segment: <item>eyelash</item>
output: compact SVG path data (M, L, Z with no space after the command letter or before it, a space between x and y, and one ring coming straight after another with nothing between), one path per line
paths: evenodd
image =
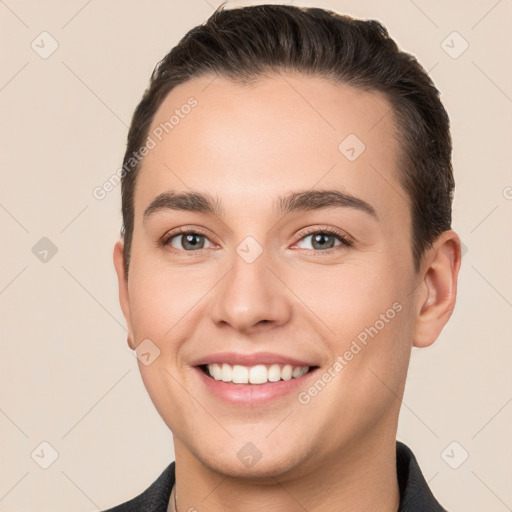
M335 251L341 249L353 247L354 241L348 237L347 234L342 231L335 228L327 227L325 228L308 228L300 233L298 242L309 236L317 234L327 234L335 236L341 243L340 245L324 250L304 249L319 255L330 254Z
M307 229L301 233L298 242L310 235L321 234L327 234L335 236L341 243L340 245L324 250L305 249L317 254L330 254L337 249L348 248L352 247L354 244L353 240L345 233L335 228L327 227L329 228L315 228ZM191 234L205 236L203 237L208 238L207 233L199 228L194 227L193 229L181 228L166 235L162 238L161 243L163 246L167 246L173 238L182 235L187 235ZM172 248L172 251L177 252L197 253L202 251L202 249L188 251Z

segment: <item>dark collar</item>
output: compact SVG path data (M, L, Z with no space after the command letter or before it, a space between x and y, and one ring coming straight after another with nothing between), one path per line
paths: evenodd
M400 504L398 512L446 512L446 510L437 502L424 478L417 461L412 451L403 443L397 441L396 446L396 452L397 474L400 491Z
M433 496L422 474L414 454L405 444L397 441L396 446L397 473L400 491L400 504L398 512L446 512ZM105 511L106 512L166 512L171 491L175 481L175 462L172 462L160 475L142 494L123 504Z

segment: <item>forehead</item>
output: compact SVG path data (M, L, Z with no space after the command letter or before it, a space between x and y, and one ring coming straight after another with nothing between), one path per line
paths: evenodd
M206 76L186 82L173 89L156 112L148 134L153 140L154 145L145 158L137 181L135 213L140 217L144 208L159 194L167 190L185 191L189 189L207 191L240 210L263 211L272 208L272 199L294 189L333 188L359 196L391 211L397 209L397 202L402 201L402 210L407 209L405 194L398 183L397 160L399 149L391 106L383 95L328 81L322 78L293 74L276 73L247 84L240 84L223 77Z

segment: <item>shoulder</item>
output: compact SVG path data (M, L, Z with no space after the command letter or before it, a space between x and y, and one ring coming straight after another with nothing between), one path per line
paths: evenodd
M166 512L171 491L175 481L175 462L172 462L148 488L139 495L124 503L102 512Z
M413 453L410 448L397 440L396 447L396 454L397 474L400 490L400 507L398 512L448 512L438 502L432 493L422 473L418 463Z

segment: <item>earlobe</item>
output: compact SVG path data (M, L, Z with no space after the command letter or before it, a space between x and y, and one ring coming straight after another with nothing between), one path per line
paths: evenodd
M114 245L113 259L116 272L118 278L119 296L120 305L127 325L127 342L130 348L134 351L135 347L131 318L128 284L128 280L125 275L124 258L124 242L120 240Z
M416 322L413 344L417 347L428 347L437 339L452 313L455 305L457 289L457 282L461 259L461 246L459 237L454 231L450 230L441 234L427 253L422 271L423 281L420 288L423 292L420 298L419 311Z

